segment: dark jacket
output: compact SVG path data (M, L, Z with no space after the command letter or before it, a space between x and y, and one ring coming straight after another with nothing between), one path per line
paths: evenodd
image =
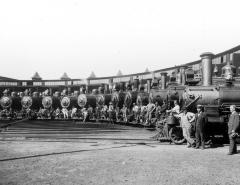
M195 115L195 130L199 130L200 129L202 131L205 129L207 121L207 118L206 113L202 112L201 112L199 116L197 112Z
M233 129L236 133L238 131L239 125L239 116L237 112L235 112L231 114L229 118L228 125L228 134L231 134Z

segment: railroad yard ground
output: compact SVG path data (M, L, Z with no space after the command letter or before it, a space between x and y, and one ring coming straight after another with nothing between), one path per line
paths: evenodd
M230 156L226 155L228 151L228 145L219 145L213 148L208 148L204 150L198 150L191 148L186 148L186 145L174 145L167 142L161 143L150 138L155 135L156 131L144 128L135 127L115 124L101 123L85 123L57 121L26 121L10 127L5 131L0 133L0 185L9 184L13 185L18 184L39 185L52 184L57 185L72 184L89 185L87 184L105 185L112 184L116 185L120 184L129 185L171 184L178 185L223 184L240 184L240 149L237 154Z

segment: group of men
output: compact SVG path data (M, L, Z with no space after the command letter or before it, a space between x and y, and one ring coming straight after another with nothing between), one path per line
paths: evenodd
M207 116L203 109L203 105L197 105L197 113L195 114L191 112L188 112L186 107L183 107L181 112L180 113L180 108L176 101L174 103L175 105L173 109L170 110L171 114L176 117L180 119L180 125L182 129L183 135L187 142L187 146L188 148L192 147L196 149L205 149L206 132ZM237 153L237 140L239 129L239 115L236 111L236 105L231 105L230 107L230 111L231 113L229 117L228 126L228 132L229 140L230 142L228 155L232 155ZM192 137L192 134L193 130L195 133L195 141Z
M145 126L148 126L166 118L169 114L179 119L183 134L184 138L186 139L188 148L192 147L196 149L200 148L205 150L206 130L207 117L202 105L197 105L197 113L195 114L187 110L187 107L182 107L181 111L177 101L174 101L174 105L172 109L168 109L169 105L168 106L164 100L161 106L156 102L149 101L148 105L139 105L134 102L130 108L125 105L120 108L111 102L107 105L98 106L95 108L89 105L89 106L79 109L73 106L72 108L68 109L63 107L62 109L58 108L54 110L50 110L41 108L37 111L30 110L29 108L21 111L22 115L26 116L33 115L37 118L52 118L69 119L82 118L84 123L90 119L101 120L108 120L112 123L121 121L126 123L128 122L139 123ZM236 111L236 106L231 104L230 109L231 113L229 117L228 126L228 132L230 144L229 151L229 155L237 153L236 139L238 135L239 127L239 115ZM10 108L9 110L5 109L0 112L0 117L12 117L16 116ZM195 139L191 136L194 135Z

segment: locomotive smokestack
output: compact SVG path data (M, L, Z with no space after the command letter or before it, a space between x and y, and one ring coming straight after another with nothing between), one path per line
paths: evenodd
M162 72L161 75L161 89L166 89L166 83L167 73L166 72Z
M138 76L135 80L134 78L133 87L134 91L137 91L139 88L139 81Z
M180 69L180 76L182 85L185 85L186 84L186 80L185 69L188 67L186 66L181 66Z
M204 86L208 86L212 85L212 59L214 55L215 54L208 52L206 52L200 55L202 61L201 65L202 63L202 85Z
M124 86L125 86L124 82L120 82L120 91L124 91L125 90Z

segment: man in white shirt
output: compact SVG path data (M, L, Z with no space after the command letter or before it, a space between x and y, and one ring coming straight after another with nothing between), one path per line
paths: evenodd
M173 113L179 114L180 112L180 106L178 104L177 100L174 100L174 106L171 110L172 114Z
M138 123L139 117L139 109L138 104L137 106L134 102L133 105L133 106L132 110L134 114L134 118Z
M187 111L186 107L183 107L183 112L177 115L173 115L176 117L180 118L180 125L182 128L184 138L187 140L187 146L188 148L193 147L194 141L191 137L191 131L192 125L195 120L195 114L191 112L187 112Z
M146 125L149 125L151 123L152 115L152 114L156 107L155 108L155 104L150 101L149 102L147 106L147 114Z

